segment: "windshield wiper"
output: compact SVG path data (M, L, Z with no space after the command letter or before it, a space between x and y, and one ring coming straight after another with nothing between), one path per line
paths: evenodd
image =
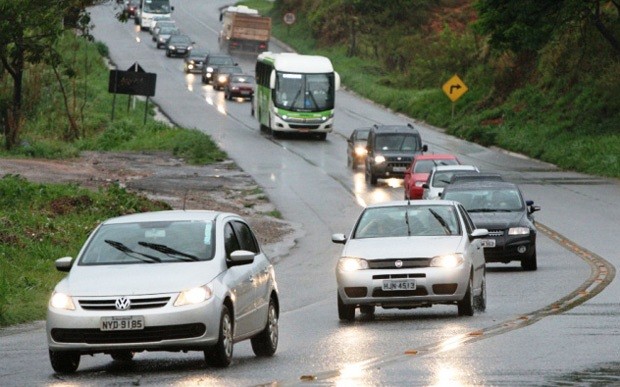
M407 226L408 236L411 236L411 232L410 227L409 217L407 209L405 211L405 221Z
M105 242L113 247L118 250L133 258L140 260L147 263L161 262L161 259L157 257L142 253L139 253L134 251L122 243L117 241L105 239L104 242Z
M441 225L443 227L444 231L447 235L451 235L452 234L451 230L449 226L443 217L436 212L432 209L428 208L431 213L435 218Z
M169 256L173 255L188 258L182 260L189 261L197 261L200 259L193 255L182 252L172 248L166 245L146 242L140 241L137 243L141 246L147 247L165 254Z

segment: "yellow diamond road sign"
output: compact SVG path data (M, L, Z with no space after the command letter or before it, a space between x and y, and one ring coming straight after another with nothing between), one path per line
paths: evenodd
M460 98L464 94L468 91L468 88L459 77L455 74L452 78L445 83L442 88L445 94L454 102Z

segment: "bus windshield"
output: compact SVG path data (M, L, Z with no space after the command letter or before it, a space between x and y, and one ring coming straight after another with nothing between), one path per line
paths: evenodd
M334 77L333 73L316 74L302 74L277 72L274 102L275 106L289 110L310 112L328 110L334 108Z
M146 0L143 4L143 12L151 13L156 14L169 14L171 11L170 4L170 0Z

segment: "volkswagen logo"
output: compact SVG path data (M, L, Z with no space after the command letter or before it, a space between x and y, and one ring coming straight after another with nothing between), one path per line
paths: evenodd
M115 303L115 306L117 310L126 310L130 309L131 305L131 303L130 299L125 297L120 297L122 298L117 299Z
M396 268L400 268L404 265L403 264L402 260L396 260L395 262L395 266Z

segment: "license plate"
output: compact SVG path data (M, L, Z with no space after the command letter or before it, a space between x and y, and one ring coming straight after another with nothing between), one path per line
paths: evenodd
M406 171L406 167L393 167L393 171L396 172L404 172Z
M251 93L248 91L241 91L240 94L243 95L248 95Z
M382 290L386 291L409 290L416 290L416 284L415 280L383 280L382 286Z
M140 330L144 329L144 316L114 316L112 317L102 317L100 323L100 331L113 331L136 330Z
M493 239L481 239L481 243L482 247L487 248L494 248L496 245L496 241Z

